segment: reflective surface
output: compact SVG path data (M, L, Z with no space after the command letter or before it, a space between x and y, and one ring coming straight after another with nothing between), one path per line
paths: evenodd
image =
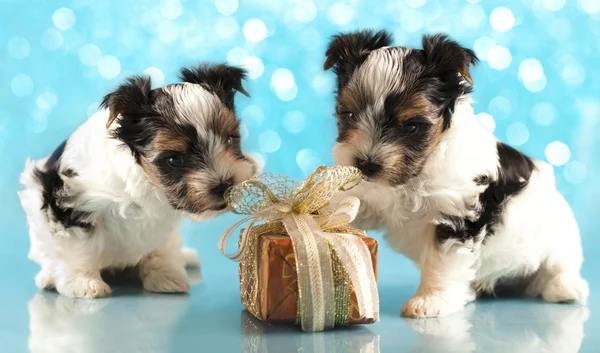
M600 219L600 157L600 2L596 0L522 0L508 1L448 0L381 0L375 1L317 0L139 0L0 0L0 243L0 352L237 352L243 349L252 352L570 352L599 352L600 268ZM244 316L238 293L237 265L217 253L217 238L236 218L229 215L204 223L184 222L182 232L186 244L199 250L204 277L187 296L151 295L134 285L115 284L114 298L98 300L72 300L47 292L38 292L32 280L39 267L26 259L28 244L25 216L17 201L18 180L26 157L39 158L47 155L97 108L99 100L130 74L146 72L157 86L175 82L179 68L201 61L227 61L250 69L250 78L245 86L253 98L238 96L236 106L243 125L243 147L264 162L264 169L301 179L319 164L330 164L336 129L334 118L334 74L321 70L328 38L335 33L364 27L385 28L392 32L398 45L419 46L422 33L445 31L478 54L482 62L473 69L475 109L481 122L502 140L555 166L558 187L573 207L580 225L586 261L582 272L590 282L591 295L588 308L514 299L478 301L462 313L441 319L404 320L399 317L400 306L414 293L419 277L412 264L380 243L381 323L316 334L301 334L296 327L268 326Z

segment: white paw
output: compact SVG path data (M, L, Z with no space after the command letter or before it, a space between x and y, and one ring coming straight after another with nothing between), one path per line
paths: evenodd
M86 277L80 276L82 277L70 277L59 281L56 286L57 291L62 295L73 298L98 298L110 296L112 292L110 287L100 278Z
M38 289L52 289L55 287L55 283L54 278L50 271L48 271L41 269L35 277L35 283Z
M166 268L157 269L149 272L142 278L144 290L145 289L152 292L167 293L184 293L189 291L190 285L185 271L183 267L164 267Z
M463 305L451 303L440 296L432 295L426 296L417 295L404 304L401 310L401 316L413 318L436 317L444 316L458 311L462 309Z
M570 302L577 301L585 303L589 294L589 290L588 283L580 277L571 277L564 275L558 275L547 282L542 291L542 295L543 299L549 302Z

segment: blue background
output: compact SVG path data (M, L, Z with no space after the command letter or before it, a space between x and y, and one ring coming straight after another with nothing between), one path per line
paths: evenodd
M102 352L108 342L102 337L123 337L111 349L154 346L158 350L196 350L219 343L224 351L238 351L249 335L239 335L244 327L273 352L292 342L310 351L320 344L332 348L353 339L379 342L381 350L434 349L449 345L474 347L477 351L496 346L490 340L516 341L505 350L520 350L518 335L525 332L543 342L562 339L560 322L569 322L568 328L582 325L588 310L577 306L559 306L524 300L482 302L471 306L472 313L449 319L431 320L419 325L399 319L399 308L417 286L418 274L407 260L387 249L382 241L380 276L383 321L368 328L309 336L254 322L240 315L242 309L237 292L237 266L217 253L217 237L236 218L230 214L200 225L185 221L182 228L186 244L199 250L203 267L203 283L193 287L190 297L152 296L132 287L115 291L115 298L98 301L102 305L59 298L50 293L37 294L33 281L37 266L26 259L28 240L25 217L17 199L18 179L26 158L40 158L48 154L95 111L101 98L130 74L149 73L157 85L175 83L178 69L203 61L224 62L248 67L251 78L245 85L252 98L237 95L237 111L243 123L244 147L263 161L265 170L302 178L320 164L332 164L331 151L335 139L334 104L334 74L321 70L329 37L339 31L370 27L387 29L394 34L396 45L418 47L423 33L446 32L479 55L481 63L473 69L475 109L481 122L503 140L536 158L554 163L558 186L574 209L581 228L586 262L582 273L589 279L592 292L589 305L593 313L600 302L595 293L600 283L598 251L599 168L600 98L600 0L443 1L429 0L384 1L236 0L91 1L0 0L0 201L0 284L0 337L8 352L26 351L42 328L63 338L42 347L48 351L64 352L71 338ZM600 322L592 315L585 325L584 351L593 351ZM472 335L460 344L435 335L465 324ZM161 342L146 346L136 341L146 334ZM486 331L474 323L473 317L496 328ZM38 317L44 311L50 313L45 320ZM275 335L261 335L255 331L279 333Z

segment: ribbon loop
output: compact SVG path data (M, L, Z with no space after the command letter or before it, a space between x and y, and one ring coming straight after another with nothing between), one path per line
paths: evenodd
M356 197L346 197L336 205L329 205L335 193L348 189L358 184L362 179L362 175L357 168L340 166L330 167L321 166L302 183L297 183L289 178L268 173L234 186L225 195L230 210L234 213L247 216L229 228L221 237L219 246L222 253L232 260L239 261L244 260L250 236L261 236L252 232L257 223L281 222L291 239L296 259L299 295L299 316L303 331L320 331L334 327L335 321L334 283L332 269L331 248L337 253L348 275L355 290L360 314L378 319L379 301L370 252L358 235L335 231L346 228L354 220L358 213L360 202ZM238 250L231 254L226 254L227 242L232 233L244 224L250 222L241 234ZM332 211L327 211L328 206L333 206Z

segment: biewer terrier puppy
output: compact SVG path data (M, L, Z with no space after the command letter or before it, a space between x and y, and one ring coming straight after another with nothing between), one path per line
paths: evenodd
M502 288L523 289L525 296L540 296L549 302L586 301L588 286L579 273L583 259L579 232L572 210L556 188L552 167L544 162L531 159L498 140L479 125L472 108L470 67L478 61L473 51L462 47L444 35L423 36L423 50L391 46L391 35L384 31L376 32L366 30L335 36L328 47L324 69L333 69L337 76L336 114L339 133L334 151L336 164L357 166L368 179L353 191L362 201L358 227L385 229L390 246L412 259L421 272L421 281L414 297L403 306L401 313L409 317L443 316L457 311L480 294L492 294Z
M20 182L26 187L19 195L29 223L31 247L29 257L42 267L34 281L39 288L54 288L61 294L71 297L101 297L110 295L112 289L101 279L101 271L137 266L145 290L156 292L186 292L190 288L184 265L198 265L195 253L182 250L178 227L184 213L201 220L217 215L225 211L224 192L228 187L251 177L256 172L256 164L241 151L239 122L234 111L234 95L236 91L248 95L241 85L246 74L242 69L225 65L201 65L195 68L181 70L182 82L152 90L150 78L137 76L130 78L114 92L106 96L101 105L102 109L81 126L48 157L35 161L28 161Z

